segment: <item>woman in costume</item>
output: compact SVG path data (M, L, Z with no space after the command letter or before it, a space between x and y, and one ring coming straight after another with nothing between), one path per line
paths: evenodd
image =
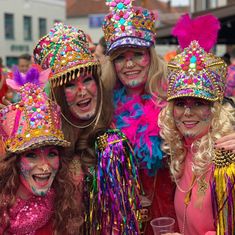
M161 140L159 136L159 128L157 124L158 115L163 105L162 101L165 96L163 87L167 87L164 80L166 77L166 67L164 62L157 54L154 45L156 39L155 28L156 17L153 12L143 8L132 6L132 0L122 1L114 0L106 2L110 9L110 13L105 18L103 28L104 34L107 44L107 52L110 59L102 69L102 79L107 87L113 94L114 105L115 109L114 116L114 123L128 138L131 142L137 157L141 183L143 194L141 198L143 207L142 214L142 218L145 222L143 228L143 234L152 234L152 229L149 222L155 217L164 216L170 216L175 217L174 212L173 198L174 192L174 184L172 183L167 165L167 158L163 158L163 154L161 150Z
M92 55L88 47L87 39L83 31L60 23L55 25L46 36L39 41L34 50L35 61L44 69L51 68L52 70L50 77L53 98L61 106L63 117L63 130L65 135L72 143L70 150L66 153L71 160L71 167L75 169L80 167L80 162L85 174L84 187L85 221L84 234L139 234L139 189L138 176L136 170L136 161L129 143L126 137L118 130L109 129L111 125L112 112L110 96L103 88L100 78L100 64Z
M209 52L216 42L218 31L220 27L218 19L211 15L200 16L194 19L190 19L189 15L183 15L175 27L173 33L178 39L182 52L172 59L168 64L169 74L168 72L169 85L167 98L168 102L167 106L163 109L160 115L159 122L161 129L161 135L164 139L163 148L165 152L171 156L170 170L173 178L177 186L174 199L175 207L179 226L181 233L186 235L197 234L215 235L234 234L235 230L234 222L235 218L235 154L231 151L214 149L214 144L216 140L224 136L233 132L233 125L235 118L234 114L229 108L222 105L224 93L226 77L227 67L224 61L220 58Z
M63 157L63 151L64 147L68 147L70 143L65 140L61 129L60 110L58 105L51 101L43 91L43 84L47 80L50 71L46 71L40 74L36 69L32 68L28 72L24 78L17 70L14 75L14 79L7 79L7 85L20 94L20 102L9 105L0 110L0 134L5 147L6 154L0 161L0 234L30 234L34 235L71 234L78 234L80 227L83 222L80 201L78 200L80 192L78 192L76 185L72 182L68 164Z

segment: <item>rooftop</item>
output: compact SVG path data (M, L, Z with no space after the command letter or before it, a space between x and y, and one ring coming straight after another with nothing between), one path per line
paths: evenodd
M66 0L66 10L67 18L74 18L85 17L89 15L90 14L107 14L108 12L108 8L105 3L107 1L103 0ZM145 6L143 6L143 1L139 0L135 0L137 1L134 1L134 5L138 6L142 6L150 10L157 11L158 11L159 17L162 23L165 24L171 24L171 22L175 22L175 18L176 20L182 13L187 12L188 12L189 7L173 7L169 5L169 3L164 2L156 0L145 0Z

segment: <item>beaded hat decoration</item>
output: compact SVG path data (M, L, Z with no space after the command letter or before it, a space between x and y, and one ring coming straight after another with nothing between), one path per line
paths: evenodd
M209 52L216 42L218 31L220 28L220 24L217 18L210 14L191 19L188 14L186 14L180 18L180 19L173 30L173 35L177 37L182 50L182 52L174 57L168 64L168 77L169 81L168 92L168 101L180 97L196 97L212 101L222 101L224 94L225 84L227 69L225 62L220 58Z
M106 0L106 5L109 5L110 13L105 17L103 25L104 36L107 44L107 54L109 54L114 50L118 48L127 46L132 47L146 47L148 48L154 45L156 37L155 23L156 19L154 13L146 9L139 7L135 7L131 5L134 0Z
M83 31L71 26L65 25L61 23L56 23L53 28L51 28L49 33L41 39L37 44L34 49L34 58L36 63L40 65L44 69L51 68L50 81L53 87L61 86L71 80L79 76L79 73L92 73L97 70L99 63L92 55L89 49L89 44L85 34Z
M13 79L7 79L8 86L20 93L20 101L17 103L11 104L0 110L0 134L5 145L5 149L7 153L20 153L32 149L48 145L53 145L67 147L71 144L65 140L61 128L60 109L57 104L49 99L43 89L45 83L49 76L50 70L46 70L39 74L38 70L32 67L23 78L19 71L15 71Z

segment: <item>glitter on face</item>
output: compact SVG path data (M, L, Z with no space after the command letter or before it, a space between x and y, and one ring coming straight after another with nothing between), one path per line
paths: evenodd
M56 147L45 147L27 151L21 155L20 164L20 178L21 184L19 188L18 193L25 196L36 195L41 196L46 194L50 188L52 184L59 167L59 153Z
M176 126L181 134L186 138L191 140L192 141L193 141L207 133L209 129L211 124L212 116L211 110L212 102L207 101L199 98L188 97L186 98L179 98L174 100L173 117L175 121Z
M150 63L150 57L148 49L147 49L128 48L130 49L123 50L114 60L114 64L117 76L124 86L128 89L144 88L146 81L147 81Z
M68 103L69 109L74 117L81 120L88 120L94 116L95 114L96 109L97 105L97 95L98 89L95 80L92 75L87 75L85 76L81 76L67 84L65 86L64 90L67 103Z

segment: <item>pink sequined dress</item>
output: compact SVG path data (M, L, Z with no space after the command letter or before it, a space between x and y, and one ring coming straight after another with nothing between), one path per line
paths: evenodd
M55 196L54 190L50 190L46 196L34 196L27 200L22 200L24 199L17 198L16 202L9 212L8 217L5 213L3 217L9 218L11 224L7 225L2 223L0 229L1 235L4 231L6 234L23 235L53 235L52 223L51 221L53 213L53 203ZM6 223L7 219L5 219Z

